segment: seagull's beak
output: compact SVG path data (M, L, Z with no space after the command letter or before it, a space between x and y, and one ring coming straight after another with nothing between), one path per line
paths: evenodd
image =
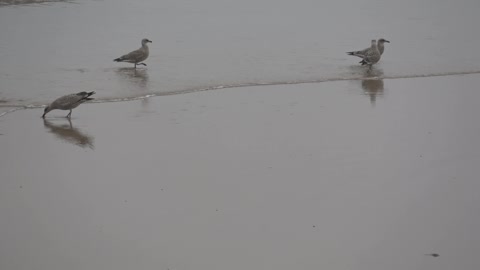
M148 40L149 43L154 43L150 40Z
M44 110L44 115L43 113L42 118L45 118L45 116L50 110L47 109L50 107L46 107Z
M390 41L386 40L385 41L385 42L390 43Z

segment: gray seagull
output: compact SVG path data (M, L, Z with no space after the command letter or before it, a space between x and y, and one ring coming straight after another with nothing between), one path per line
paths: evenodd
M113 60L116 62L123 62L134 63L134 67L135 69L137 65L142 65L146 66L146 64L141 62L147 59L149 55L149 49L147 45L147 43L153 43L149 39L145 38L141 41L142 46L138 49L122 56Z
M371 42L371 46L365 53L362 58L363 58L362 62L361 62L363 67L363 65L368 65L371 70L372 65L376 63L380 60L381 56L376 43L376 40L372 40Z
M93 91L91 92L82 92L66 95L59 98L55 100L49 105L44 109L44 113L41 118L45 118L45 115L49 112L56 109L63 110L68 110L70 111L68 115L65 117L70 118L72 113L72 109L73 109L77 107L82 103L86 101L92 100L94 99L89 97L94 94L96 93Z
M380 53L382 56L385 48L384 44L386 43L390 43L391 42L383 38L380 38L377 43L377 47ZM370 47L362 50L356 51L347 52L348 55L357 56L357 57L364 58L364 57L366 53L370 48ZM363 60L358 63L364 64L364 60Z

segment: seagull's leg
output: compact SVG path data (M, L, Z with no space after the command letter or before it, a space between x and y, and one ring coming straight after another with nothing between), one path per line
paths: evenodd
M134 63L134 67L136 70L137 63Z
M368 65L368 70L367 68L366 73L369 77L372 71L371 66L371 65Z
M69 114L65 117L70 118L71 118L72 110L70 110Z

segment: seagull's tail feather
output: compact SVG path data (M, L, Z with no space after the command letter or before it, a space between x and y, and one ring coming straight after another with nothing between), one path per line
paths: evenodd
M91 91L93 92L88 92L86 97L83 99L88 100L93 100L94 98L89 97L94 94L95 94L95 91Z
M123 57L120 57L115 59L112 61L118 62L122 62L124 60Z
M349 55L360 57L363 57L365 53L364 51L350 51L352 52L347 52L348 56Z
M93 92L88 92L86 96L80 100L83 101L81 102L86 101L93 100L95 98L90 98L91 95L95 94L95 91L91 91Z

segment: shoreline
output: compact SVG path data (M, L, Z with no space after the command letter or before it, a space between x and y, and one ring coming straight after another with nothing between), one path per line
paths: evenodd
M151 93L140 96L126 97L121 97L102 99L97 99L92 102L87 103L100 103L123 102L133 101L173 95L181 95L207 91L226 90L240 88L279 86L311 84L331 83L349 81L388 80L404 80L442 77L461 76L476 76L480 75L480 71L466 71L464 72L448 72L422 75L396 76L376 76L366 77L362 76L349 78L342 78L322 79L316 80L275 82L257 83L247 83L235 85L220 85L201 88L180 90L176 91L170 91L159 93ZM46 107L46 104L39 104L34 103L25 105L11 104L3 104L0 107L0 117L1 117L11 112L4 113L6 109L10 110L35 109Z

